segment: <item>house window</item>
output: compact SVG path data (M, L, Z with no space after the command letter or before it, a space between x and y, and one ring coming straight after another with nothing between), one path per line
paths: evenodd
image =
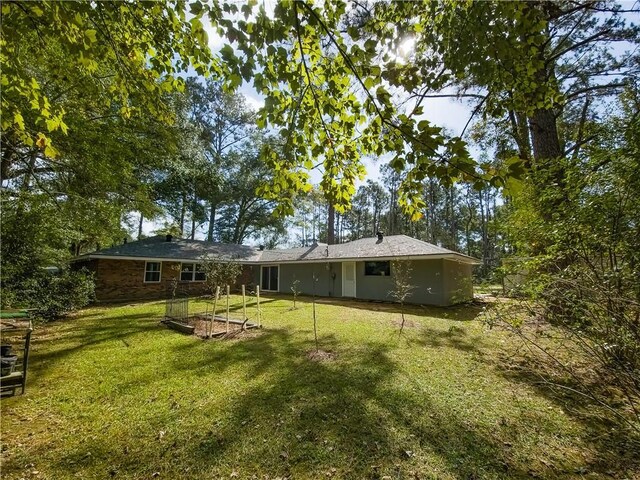
M181 266L180 280L184 282L203 281L207 278L203 267L201 264L189 263L182 263Z
M390 276L390 261L380 261L378 262L365 262L365 276Z
M261 266L261 289L267 291L278 291L278 286L279 268L276 264L276 266Z
M146 262L145 267L145 272L144 283L156 283L160 282L161 276L161 262Z
M195 267L194 281L205 281L206 279L206 273L202 264L196 264Z

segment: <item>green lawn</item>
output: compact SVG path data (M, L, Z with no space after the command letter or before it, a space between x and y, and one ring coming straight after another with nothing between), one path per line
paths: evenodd
M2 478L168 478L379 478L400 479L431 478L454 479L507 478L608 478L634 474L616 468L631 468L605 462L604 447L598 443L594 428L567 411L559 402L526 378L510 374L503 360L514 346L506 334L486 330L477 317L482 307L412 308L403 336L398 335L400 314L394 305L358 302L324 303L318 306L318 324L321 348L334 353L333 360L309 360L307 353L314 348L311 304L304 298L294 312L288 297L263 298L263 329L232 340L202 340L170 331L158 322L165 308L162 302L86 309L75 318L40 327L35 331L27 394L2 400Z

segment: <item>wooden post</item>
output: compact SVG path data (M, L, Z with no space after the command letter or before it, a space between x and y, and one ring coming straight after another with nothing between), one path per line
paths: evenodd
M210 334L209 332L210 328L210 324L206 324L206 338L210 338ZM204 320L205 318L205 321L208 316L208 305L205 301L205 313Z
M229 331L229 303L230 287L228 284L226 287L226 332L228 335Z
M314 324L314 334L316 347L316 351L320 350L319 349L318 339L317 334L317 326L316 313L315 294L312 301L313 322Z
M218 297L219 297L220 288L218 285L216 288L214 302L212 316L210 324L209 338L211 338L211 336L214 330L214 326L216 310Z
M245 323L247 319L246 312L246 298L245 291L245 287L244 283L241 287L242 296L243 308L243 321L242 330L246 329L245 328Z
M261 320L260 301L260 287L256 285L256 291L257 311L257 318L258 328L261 328Z

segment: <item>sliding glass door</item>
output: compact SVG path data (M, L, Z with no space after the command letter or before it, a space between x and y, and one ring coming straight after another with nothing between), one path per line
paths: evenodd
M271 266L261 266L261 289L264 291L278 291L279 269L279 265L273 265Z

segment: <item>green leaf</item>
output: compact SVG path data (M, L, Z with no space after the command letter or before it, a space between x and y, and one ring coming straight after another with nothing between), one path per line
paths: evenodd
M14 112L14 124L17 125L18 129L24 131L25 129L24 119L22 115L18 112Z
M96 43L97 41L97 36L96 38L97 31L93 29L86 29L84 33L86 37L90 40L91 43Z
M371 54L375 53L378 44L377 40L373 39L369 39L364 43L364 47L367 52L367 53Z
M236 74L231 74L228 79L230 87L234 89L238 87L242 84L242 78L240 75Z
M226 44L221 48L220 53L221 56L224 61L229 62L234 61L236 57L235 56L234 50L232 46L228 44Z
M49 118L51 119L46 119L45 122L47 129L50 132L55 131L59 126L59 120L55 118Z
M203 5L200 1L196 0L190 4L190 13L197 16L200 15L203 9Z

